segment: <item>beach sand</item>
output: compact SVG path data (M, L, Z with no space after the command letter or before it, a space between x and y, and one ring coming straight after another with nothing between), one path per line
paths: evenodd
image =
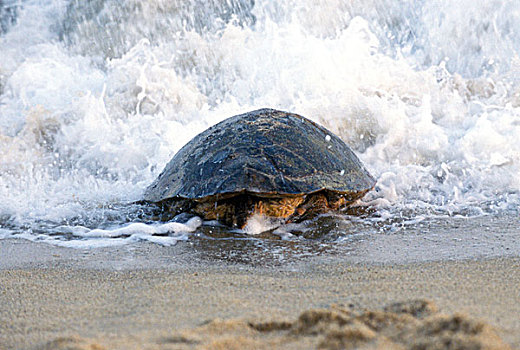
M0 241L0 349L182 349L197 348L220 349L305 349L309 348L424 349L520 349L520 258L509 258L391 264L345 263L341 256L301 259L286 263L246 264L228 259L200 258L186 242L170 247L141 243L121 247L84 250L55 247L48 244L11 239Z

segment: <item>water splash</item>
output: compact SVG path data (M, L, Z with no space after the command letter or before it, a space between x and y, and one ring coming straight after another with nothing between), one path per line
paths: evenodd
M376 189L363 200L376 208L379 214L419 216L424 215L469 215L514 211L520 201L519 164L520 105L519 6L513 2L462 1L456 4L445 1L302 1L212 1L202 6L200 1L117 2L109 0L89 2L25 0L0 2L0 200L0 224L6 232L50 235L53 227L71 223L91 229L124 226L137 217L121 208L140 199L144 188L151 183L174 153L199 132L229 116L264 106L300 113L326 126L351 145L378 180Z

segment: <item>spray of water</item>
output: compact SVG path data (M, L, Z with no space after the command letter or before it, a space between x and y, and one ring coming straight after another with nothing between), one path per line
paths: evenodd
M351 145L378 180L376 189L364 199L383 215L474 214L515 210L519 202L520 144L519 91L520 6L514 2L465 1L326 1L316 0L294 1L138 1L0 0L0 223L3 237L18 234L51 236L53 228L60 226L118 229L140 216L124 205L136 201L175 152L199 132L229 116L261 107L271 107L300 113L326 126Z

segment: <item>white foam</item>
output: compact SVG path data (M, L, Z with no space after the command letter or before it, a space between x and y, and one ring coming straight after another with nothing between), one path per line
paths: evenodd
M248 234L255 235L272 230L278 227L283 224L283 219L277 219L268 217L259 214L255 214L249 217L243 230L245 232Z
M35 235L30 233L19 233L14 235L14 237L49 243L54 245L78 249L108 247L118 246L139 241L146 241L166 246L174 245L178 241L186 240L189 233L194 232L202 223L201 219L197 217L193 217L184 224L172 222L161 224L153 224L135 223L112 229L91 229L81 226L59 226L51 230L53 234L51 237L44 234ZM68 233L78 238L68 240L64 240L58 233ZM4 238L2 235L3 231L6 233L5 237L9 236L9 230L3 230L0 233L0 238Z
M13 232L13 230L6 229L0 228L0 239L5 238L12 236Z
M140 238L146 236L170 234L192 232L194 232L202 223L201 219L197 217L194 217L184 224L175 222L170 222L162 224L133 223L126 226L113 229L94 229L90 230L83 227L72 228L69 232L76 236L86 238L108 238L132 236Z

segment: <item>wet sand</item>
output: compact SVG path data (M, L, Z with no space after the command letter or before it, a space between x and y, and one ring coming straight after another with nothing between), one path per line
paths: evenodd
M205 348L221 349L236 348L347 348L351 346L386 349L426 348L497 349L520 349L520 258L508 258L391 264L346 263L341 256L312 257L281 264L246 264L228 259L201 258L193 253L193 245L184 242L168 248L142 243L123 247L83 250L63 248L20 240L1 240L0 245L0 349L172 349Z

